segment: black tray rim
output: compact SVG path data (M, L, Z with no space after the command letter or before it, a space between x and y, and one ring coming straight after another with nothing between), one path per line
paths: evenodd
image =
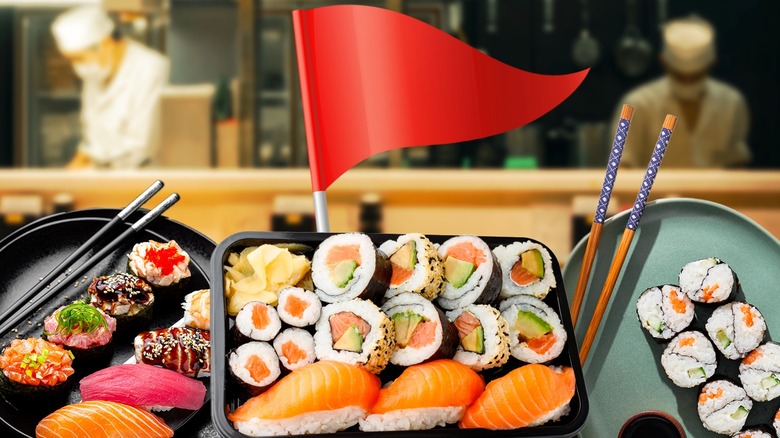
M230 319L225 317L225 303L223 273L224 258L230 249L243 241L254 240L300 241L315 240L319 242L330 236L343 233L243 231L229 236L218 244L211 257L211 319L212 339L219 339L223 342L212 342L212 372L210 382L212 395L211 414L213 424L220 436L228 438L247 438L231 426L226 416L227 407L226 398L226 383L223 377L226 364L226 325ZM589 412L589 404L584 376L578 352L578 346L570 315L568 302L559 262L553 251L543 243L532 238L495 236L478 236L492 247L521 240L534 242L544 247L549 253L553 262L561 321L567 332L567 349L576 378L575 396L578 400L580 408L568 426L540 426L547 429L566 429L540 435L530 435L522 433L530 429L519 429L496 431L490 431L483 429L467 430L459 429L437 429L416 431L364 432L320 434L314 436L335 438L349 436L364 436L368 434L386 437L435 437L468 436L473 433L489 433L494 436L531 438L554 437L568 438L576 436L584 426ZM375 241L394 239L404 233L365 233ZM429 238L446 239L456 236L426 234ZM214 322L223 321L219 325Z

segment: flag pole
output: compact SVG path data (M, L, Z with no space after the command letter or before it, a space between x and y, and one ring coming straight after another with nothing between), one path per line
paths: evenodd
M312 193L314 202L316 226L317 232L325 233L330 232L327 204L326 193L323 189L323 191L315 191Z

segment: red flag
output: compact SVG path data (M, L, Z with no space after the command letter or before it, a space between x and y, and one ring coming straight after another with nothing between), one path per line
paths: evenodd
M351 167L374 154L403 147L459 142L502 133L533 121L558 105L576 89L587 74L587 70L560 76L536 74L517 69L497 61L438 29L408 16L381 8L351 5L344 5L293 11L293 20L313 190L322 191Z

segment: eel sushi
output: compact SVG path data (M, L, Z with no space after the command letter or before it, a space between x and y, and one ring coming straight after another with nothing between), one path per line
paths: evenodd
M65 395L70 388L72 381L71 376L75 373L72 366L73 354L60 346L38 338L29 338L22 340L18 339L12 340L9 346L5 348L0 356L0 390L7 398L22 400L44 400Z
M492 304L498 297L502 287L502 273L498 260L487 244L479 238L474 236L458 236L447 240L439 248L439 255L443 261L445 282L445 290L436 301L443 309L451 310L471 304Z
M537 364L529 364L516 369L501 377L488 383L485 390L480 396L467 410L459 425L462 428L482 428L494 430L503 430L537 426L560 419L570 411L570 402L575 393L575 376L571 367L549 367Z
M537 298L527 295L518 295L501 302L499 307L502 316L506 319L509 329L510 352L512 356L526 363L546 363L558 357L562 352L567 339L567 333L561 322L559 317L552 308Z
M418 233L400 235L396 240L389 240L383 243L378 249L388 255L392 266L392 272L389 288L383 298L388 299L404 292L409 292L419 294L430 301L436 298L444 291L444 279L443 266L436 248L428 238Z
M44 418L39 422L35 430L36 438L60 438L64 437L81 438L110 438L125 437L148 438L171 438L174 434L173 430L160 418L142 409L110 401L87 401L79 403L67 405L55 411Z
M641 325L653 338L664 340L670 339L690 326L694 319L694 306L691 300L675 285L663 285L649 288L642 292L637 301L637 315Z
M714 347L705 335L697 331L686 331L672 339L662 354L661 363L666 374L675 385L685 388L690 388L706 382L715 373L717 366L717 359Z
M442 359L423 364L410 366L386 388L380 390L378 399L367 417L359 422L361 431L381 431L424 430L455 423L462 419L467 407L473 403L485 389L484 379L473 370L459 363L446 359Z
M780 396L780 345L773 342L769 342L761 345L747 355L742 361L739 367L739 377L743 387L748 395L754 400L759 401L770 401Z
M236 323L233 329L233 335L238 344L253 341L270 341L275 338L281 329L281 321L276 308L263 302L258 301L254 301L246 304L238 313L236 317Z
M90 299L90 304L106 313L117 320L117 330L126 332L151 322L153 306L155 299L151 286L144 280L127 273L118 273L114 275L95 277L88 288Z
M314 338L309 332L299 328L288 328L280 333L273 341L273 346L283 367L291 371L313 363L316 359Z
M307 327L315 324L321 315L322 307L322 303L315 293L298 287L290 287L284 289L279 293L277 309L280 319L285 323L295 327Z
M116 329L116 320L99 309L86 303L78 301L58 309L51 315L47 316L44 320L43 337L52 343L63 346L73 353L76 367L91 367L103 364L113 355L113 334Z
M249 436L288 435L334 433L357 424L360 419L365 417L377 399L381 384L379 378L361 368L340 362L328 361L320 361L296 370L283 378L263 394L250 399L234 411L227 414L228 418L239 432Z
M760 345L765 336L767 327L764 318L757 308L747 303L741 302L732 302L719 307L713 311L705 326L707 333L715 345L726 358L734 360L743 358L750 352Z
M386 255L377 249L367 235L360 233L349 233L330 236L321 243L314 254L312 261L312 279L316 287L315 291L322 301L328 303L342 302L358 298L372 301L377 304L381 303L383 297L388 288L392 273L391 264Z
M206 388L203 382L186 377L176 372L162 368L144 364L124 364L106 368L89 375L80 381L81 396L83 401L99 400L116 402L153 411L165 411L175 408L190 410L199 410L205 402Z
M236 380L242 388L246 390L250 395L258 395L271 385L279 378L281 371L277 354L272 346L265 342L249 342L240 346L229 355L228 362L231 374Z
M701 390L698 401L698 413L704 427L712 432L729 435L739 432L744 426L753 404L752 400L748 397L744 389L726 380L717 380L707 383Z
M210 374L210 332L184 327L175 327L155 330L141 333L136 336L134 342L135 356L137 363L160 366L190 377L206 376Z
M454 360L468 366L476 371L500 367L507 363L510 355L509 327L507 322L497 309L488 305L470 305L463 308L449 312L448 316L453 322L458 331L460 342L455 353Z
M691 300L701 303L714 304L727 302L734 298L740 288L738 278L729 265L717 258L713 257L691 262L685 265L679 274L679 283L682 290Z
M437 308L421 295L409 292L405 292L392 297L382 307L382 311L393 321L395 336L395 347L389 362L401 366L408 366L417 364L430 360L449 358L454 356L459 340L458 331L442 311Z
M552 288L556 287L556 280L551 255L543 245L529 241L515 242L509 245L496 247L493 251L499 261L503 275L502 287L500 297L505 298L517 295L530 295L543 300Z
M186 295L182 306L184 309L184 320L185 326L203 330L210 330L210 289L205 289L192 292Z
M158 294L159 298L174 297L187 283L191 277L191 272L189 268L190 260L189 254L180 247L174 240L164 243L152 240L135 244L128 256L128 268L132 274L147 281Z

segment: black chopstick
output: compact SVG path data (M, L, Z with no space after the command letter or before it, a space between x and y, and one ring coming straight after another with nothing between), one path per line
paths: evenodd
M73 277L78 278L103 259L128 239L132 235L143 228L177 202L180 198L178 194L174 193L146 214L129 228L109 243L70 274ZM70 286L71 282L62 282L50 288L50 289L26 302L27 305L9 317L0 327L0 335L4 335L35 311L41 304L60 292L65 288Z
M123 209L94 235L77 249L37 283L31 289L25 293L16 301L6 308L0 316L0 322L4 321L47 286L63 273L64 268L71 266L77 260L97 244L97 242L107 234L112 228L121 223L163 188L164 184L161 180L157 180Z

